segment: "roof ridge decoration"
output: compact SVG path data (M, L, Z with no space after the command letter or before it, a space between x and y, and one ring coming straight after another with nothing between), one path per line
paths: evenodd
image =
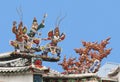
M54 62L59 61L61 52L61 47L60 47L57 45L58 43L59 42L63 40L64 40L65 36L65 34L63 33L60 34L59 26L56 26L55 29L48 32L48 37L46 38L40 38L39 35L40 37L42 33L37 31L40 30L45 27L45 19L47 15L46 13L43 17L43 19L41 23L39 24L38 25L36 17L34 17L33 22L31 28L31 29L27 34L27 28L25 25L24 27L22 21L18 24L18 28L16 24L18 23L15 20L13 23L12 31L15 35L16 36L16 40L10 41L10 43L15 49L15 51L10 55L15 56L27 57L29 56L33 57L29 54L33 54L33 56L36 56L36 54L33 53L38 52L41 54L37 55L37 58L38 56L44 60L47 61L52 61ZM44 46L41 46L40 42L42 41L46 41L47 40L51 40L51 42ZM52 54L53 56L49 55L48 55L49 53ZM38 38L36 37L38 34ZM56 56L55 57L54 55L58 55ZM32 45L35 44L34 46Z
M59 65L61 65L65 71L64 73L66 74L67 72L67 74L71 73L75 74L78 73L76 74L83 73L96 73L98 70L100 66L100 62L101 62L103 58L107 57L107 55L109 55L112 49L110 48L106 49L106 45L109 44L110 37L109 37L106 39L101 41L101 43L95 42L90 42L82 41L82 43L84 47L85 48L76 48L74 49L77 54L78 52L79 56L78 61L76 61L76 58L70 58L67 60L65 56L62 63L59 63Z
M54 28L54 30L48 32L48 37L46 38L40 38L40 37L42 33L38 31L41 30L45 27L45 19L47 16L47 14L44 14L42 21L39 25L36 18L37 17L34 17L30 31L29 32L26 26L25 27L22 21L18 24L18 26L16 21L14 21L12 27L12 31L15 35L15 40L10 41L11 46L13 46L15 50L13 52L3 53L0 57L0 68L2 69L6 68L6 70L0 72L5 72L5 71L9 72L9 70L11 71L15 71L13 70L8 69L11 68L13 69L17 67L21 69L24 67L28 66L29 67L28 71L30 69L34 71L41 71L48 70L45 72L49 72L49 68L42 66L42 61L56 62L60 60L61 49L62 48L57 45L58 43L59 42L65 39L65 35L64 33L60 33L59 26L61 20L60 20L58 25ZM52 42L48 43L46 44L48 45L41 46L41 41L47 41L45 40L49 40ZM17 71L17 70L18 69L14 70ZM39 53L36 53L37 52Z
M45 67L42 66L42 61L56 62L60 60L61 48L61 47L57 44L65 39L65 34L60 32L59 25L61 21L63 18L59 20L58 25L56 25L54 29L48 32L48 37L46 38L40 38L40 37L42 33L38 31L42 29L45 27L45 19L47 15L46 13L43 17L42 21L39 25L36 18L37 17L34 17L30 31L28 33L28 30L26 26L24 26L22 20L17 26L17 22L15 21L13 22L12 31L15 35L16 39L12 41L10 41L10 43L14 48L15 50L12 52L6 53L6 55L4 55L0 56L0 61L3 61L0 63L0 67L20 67L29 66L37 70L41 70ZM79 74L92 73L96 73L98 70L100 66L100 64L103 58L107 57L107 55L109 55L112 49L111 48L107 49L106 50L106 45L109 44L110 37L109 37L106 39L101 41L100 43L96 42L90 42L82 41L84 48L74 48L75 52L79 54L79 57L77 61L76 62L76 58L70 58L67 60L65 56L62 63L59 63L59 65L61 65L65 71L64 73L67 74ZM48 45L41 46L41 41L47 41L45 40L50 40L50 43L46 44ZM16 58L22 58L20 59L16 60L18 59ZM38 52L38 54L35 53ZM36 45L33 45L34 44ZM9 61L6 61L7 60Z

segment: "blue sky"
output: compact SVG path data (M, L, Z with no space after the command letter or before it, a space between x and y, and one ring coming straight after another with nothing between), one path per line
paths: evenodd
M22 0L1 0L0 3L0 11L1 9L0 18L0 25L1 29L0 36L1 37L0 42L0 53L12 51L13 47L9 45L9 41L15 39L15 35L13 34L11 30L12 26L12 22L15 21L20 22L20 18L15 8L19 8L21 6L23 13L23 20L22 18L23 24L27 26L28 30L31 28L32 21L35 16L39 22L37 23L41 22L44 13L47 13L48 15L45 22L45 27L42 31L42 37L47 37L47 32L52 29L54 29L56 20L59 15L62 17L66 15L66 16L60 25L60 30L66 34L66 39L58 44L58 45L62 47L62 51L61 58L62 60L65 54L68 57L76 57L78 56L73 49L76 48L83 47L81 43L81 40L89 41L93 42L96 41L100 42L101 40L105 39L110 36L111 38L110 43L107 47L107 48L111 48L113 49L110 55L102 61L102 65L107 62L115 62L120 63L120 37L119 38L120 32L120 1L118 0L70 0ZM62 68L55 63L49 63L44 62L43 64L56 70L61 71L62 71Z

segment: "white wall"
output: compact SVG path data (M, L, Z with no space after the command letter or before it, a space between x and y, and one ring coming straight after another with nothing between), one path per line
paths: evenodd
M118 82L120 82L120 71L118 74Z
M33 75L31 74L15 74L11 75L0 75L0 82L33 82Z

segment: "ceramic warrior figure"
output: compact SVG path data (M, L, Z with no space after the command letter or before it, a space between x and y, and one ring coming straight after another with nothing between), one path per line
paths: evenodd
M34 17L33 21L30 32L28 34L29 37L34 37L36 33L37 34L39 35L38 30L41 30L39 29L44 28L45 24L44 26L44 21L46 20L43 19L41 23L38 25L37 21L38 20ZM44 15L44 17L45 19L46 15Z
M52 41L48 44L47 45L45 48L44 53L43 51L43 55L47 55L48 52L50 52L54 55L55 54L57 54L57 56L60 56L61 50L61 48L57 46L58 42L62 41L63 39L64 41L65 35L66 34L62 33L60 34L59 28L57 27L53 30L55 31L52 30L48 32L48 38L44 39L45 40L50 40Z
M20 24L19 23L18 27L17 29L16 22L13 22L12 32L16 35L16 40L15 41L11 41L11 45L15 47L16 50L24 51L24 43L28 40L28 36L26 35L27 29L25 26L23 28L23 23L21 21Z
M36 46L34 48L32 45L32 49L36 51L41 51L39 44L40 44L41 39L40 38L36 38L35 36L37 33L39 37L41 34L41 33L37 31L40 30L42 28L44 28L45 24L44 23L46 15L46 13L43 18L44 18L40 24L38 26L37 19L34 17L33 21L30 32L27 34L29 37L29 42L30 42L34 44L36 44Z

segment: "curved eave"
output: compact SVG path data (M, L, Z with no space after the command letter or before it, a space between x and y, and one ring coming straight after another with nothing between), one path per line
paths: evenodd
M108 76L114 76L118 74L119 71L120 73L120 67L118 65L118 67L108 73Z
M12 73L19 72L23 72L27 71L30 67L29 66L25 66L23 67L0 67L0 73Z
M28 53L23 53L15 54L12 52L8 52L6 53L1 53L0 56L0 61L12 60L18 58L29 58L37 56L36 55Z
M51 75L45 75L42 77L47 78L79 78L92 77L98 77L96 73L87 73L83 74L70 74L65 75L63 74L53 75L49 74Z
M5 53L0 53L0 59L5 58L7 58L11 56L12 52L7 52Z
M117 82L119 81L115 78L109 78L105 77L100 79L102 79L102 81L110 81Z
M11 60L18 58L30 58L35 57L40 58L44 61L55 62L59 61L61 59L59 57L53 58L55 57L45 57L41 55L38 55L30 53L23 53L25 52L21 53L9 52L5 53L1 53L0 56L0 61L4 61L8 60L6 61Z
M0 67L0 74L4 74L13 73L21 73L25 72L23 73L28 72L32 72L37 73L35 72L40 73L42 73L40 72L44 73L44 71L49 71L49 69L45 67L40 67L42 68L31 66L24 66L22 67Z
M45 58L41 57L42 60L44 61L55 62L59 61L61 59L59 58L52 58L48 57L50 58Z

